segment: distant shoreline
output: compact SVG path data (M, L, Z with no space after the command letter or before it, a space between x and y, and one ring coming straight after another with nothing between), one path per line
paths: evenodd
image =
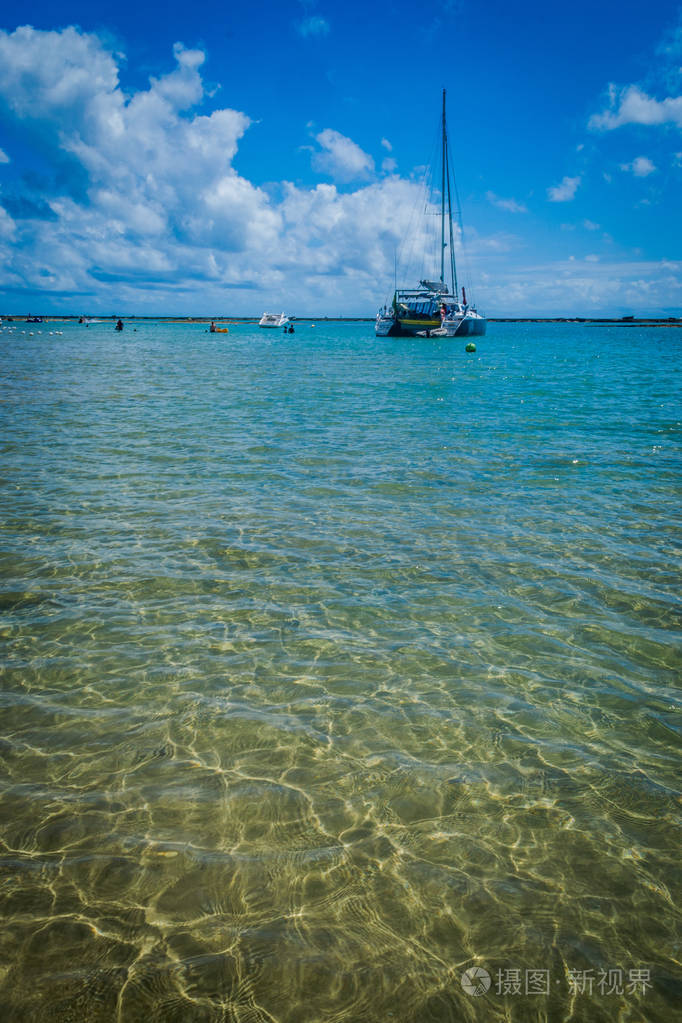
M488 322L493 323L594 324L628 326L657 326L682 327L682 317L627 317L488 317ZM258 324L260 317L254 316L215 315L211 316L156 316L136 315L106 316L93 315L85 317L86 321L104 323L120 319L125 322L156 322L198 324L209 324L213 322L224 324ZM374 323L374 317L331 317L297 316L292 319L299 323ZM66 322L78 322L81 315L56 314L41 317L44 323ZM29 314L1 314L2 322L27 322Z

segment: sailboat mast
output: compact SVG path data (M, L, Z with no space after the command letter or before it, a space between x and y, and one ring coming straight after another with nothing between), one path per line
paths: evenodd
M452 294L456 297L458 293L453 230L452 219L452 207L450 181L449 156L448 149L446 146L446 161L447 167L446 172L449 234L450 256L450 268L451 276Z
M442 124L442 172L441 195L441 260L440 277L441 283L445 284L445 262L444 257L445 249L449 243L450 253L450 270L452 294L456 297L458 292L457 285L452 218L452 204L450 178L449 155L446 121L446 91L444 88L443 93ZM447 196L448 240L446 243L445 230L446 194Z
M440 280L444 285L444 254L446 242L445 241L445 196L446 174L446 90L443 88L442 127L442 171L441 194L441 248L440 271Z

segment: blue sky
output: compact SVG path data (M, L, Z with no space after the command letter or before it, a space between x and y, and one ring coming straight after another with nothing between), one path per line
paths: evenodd
M575 2L561 6L458 0L419 4L320 0L235 5L210 1L194 6L174 0L163 5L65 0L59 5L33 3L27 21L0 20L0 312L256 315L268 308L300 315L371 315L391 294L397 252L400 282L410 286L404 246L420 243L423 167L433 155L442 89L448 90L450 140L465 228L464 249L457 243L462 279L481 309L491 316L682 315L682 8L678 2Z

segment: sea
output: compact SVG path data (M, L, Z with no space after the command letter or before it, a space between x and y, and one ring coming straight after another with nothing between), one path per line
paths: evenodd
M681 856L682 330L662 324L495 323L468 353L463 339L376 339L372 322L297 321L294 334L228 321L229 334L209 334L207 324L128 320L120 334L111 321L3 325L0 335L0 916L0 1019L14 1023L460 1023L667 1023L682 1017Z

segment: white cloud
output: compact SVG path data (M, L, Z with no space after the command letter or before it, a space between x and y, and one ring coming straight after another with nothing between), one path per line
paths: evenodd
M630 163L621 164L620 167L623 171L631 171L637 177L645 177L655 172L657 168L649 158L643 156L639 156Z
M582 223L585 229L591 231L597 231L600 229L600 225L588 219L584 219Z
M550 201L555 202L562 202L571 201L575 196L575 194L581 182L581 178L565 176L562 181L558 186L551 187L547 190L547 194Z
M186 49L181 43L174 43L173 53L178 65L175 71L159 79L151 78L151 84L157 95L166 99L172 108L178 111L188 109L197 104L203 97L203 86L198 70L206 59L203 51Z
M350 139L336 131L329 129L325 129L314 137L324 151L313 154L312 160L313 166L317 171L327 174L339 182L346 183L359 179L366 179L374 173L374 160Z
M523 204L511 198L507 199L499 197L491 191L487 191L486 197L490 203L501 209L514 213L524 213L528 212L527 207Z
M657 100L647 95L636 85L630 85L620 90L612 83L608 90L608 109L591 117L587 125L594 130L612 130L626 124L657 125L669 123L682 127L682 97L668 97L662 100Z
M109 308L193 310L225 298L226 285L242 312L253 309L254 288L266 288L274 300L276 288L308 309L319 309L321 294L336 307L374 308L384 281L392 279L394 253L405 236L421 187L394 174L371 182L375 170L372 158L347 137L328 129L316 135L318 167L343 182L366 179L362 187L340 193L333 183L306 188L280 182L277 200L236 172L232 163L239 141L252 122L244 113L226 108L196 115L192 109L205 96L200 71L205 54L176 45L171 72L151 78L148 88L126 95L119 82L120 55L112 53L97 37L72 29L47 33L25 28L10 35L0 32L0 98L58 159L69 157L80 184L43 197L42 209L52 217L49 232L37 218L15 219L0 207L0 263L6 267L0 286L58 294L79 293Z
M12 218L0 204L0 239L8 241L14 239L16 235L16 225Z
M381 166L382 171L386 173L394 173L397 169L397 162L394 158L387 157L382 161Z
M0 164L6 164L10 162L10 159L5 152L1 149L0 150Z
M313 36L314 37L325 36L329 34L330 28L328 21L323 17L316 15L302 19L296 26L298 33L305 38Z
M391 152L393 148L391 142L385 138L381 138L381 145L390 152Z
M527 315L527 309L535 309L536 315L561 316L610 315L621 316L624 310L645 315L668 315L671 309L682 305L682 261L660 260L625 262L568 258L562 261L525 264L516 259L511 269L502 270L493 276L487 288L485 311L505 308L507 315Z
M414 252L427 250L426 234L414 235L413 213L423 196L421 183L388 170L391 150L385 145L384 175L376 178L374 160L350 139L329 129L316 135L314 159L338 182L360 182L351 188L324 182L312 188L276 181L272 190L260 188L236 171L233 160L251 119L237 109L204 107L207 92L201 76L204 52L176 45L166 74L157 74L144 89L125 92L119 80L124 58L95 36L72 28L50 33L24 28L13 33L0 32L0 102L40 143L43 160L53 160L61 184L45 190L38 202L28 193L0 212L0 285L16 294L41 291L54 309L112 312L187 313L229 309L238 315L257 312L271 302L297 314L325 311L362 315L379 305L393 282L394 254L409 233ZM488 312L513 315L539 309L560 314L574 303L575 311L625 301L633 279L646 281L646 302L676 302L682 292L680 265L639 264L632 270L582 260L525 272L517 269L522 240L511 235L480 238L469 230L468 259L489 272L485 301ZM513 273L504 272L505 253L514 250Z

